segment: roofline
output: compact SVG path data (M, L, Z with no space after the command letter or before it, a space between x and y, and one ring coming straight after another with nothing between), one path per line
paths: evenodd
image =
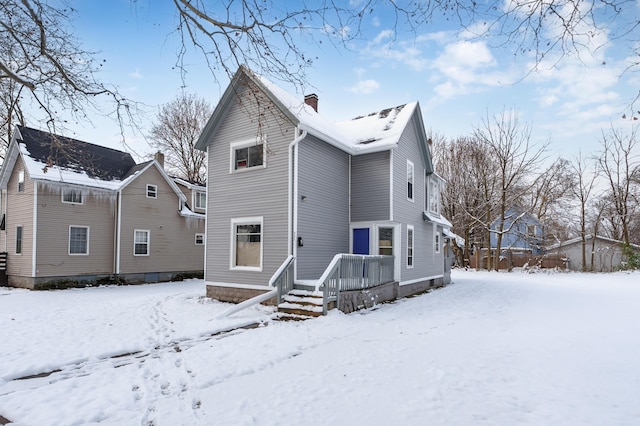
M230 82L217 105L213 113L207 122L196 143L195 148L206 152L210 135L215 133L229 109L229 104L237 93L243 78L247 78L259 88L278 108L286 117L290 119L296 127L300 122L261 81L253 72L243 65L241 65Z
M582 237L577 237L572 239L551 245L546 249L550 250L563 247L569 245L577 243L582 241ZM601 240L612 243L624 245L626 243L621 240L617 240L606 237L600 235L596 235L595 238ZM595 237L591 234L585 236L585 241L593 239ZM629 245L633 248L640 249L640 245L630 243Z
M122 184L118 189L118 192L122 190L135 180L151 167L154 166L157 168L165 180L182 201L186 203L187 199L183 192L178 188L176 183L167 174L163 168L155 159L152 160L144 167L141 170L124 180Z
M15 126L13 134L7 150L6 152L4 161L0 170L0 188L6 189L11 175L18 157L21 155L17 140L19 134L19 139L22 140L22 136L19 130L18 126Z

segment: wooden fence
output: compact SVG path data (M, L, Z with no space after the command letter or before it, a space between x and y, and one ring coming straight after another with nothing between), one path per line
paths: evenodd
M528 266L553 269L554 268L566 269L567 265L566 254L555 254L535 255L525 252L520 252L509 250L502 250L498 267L501 270L509 270L516 268ZM489 263L487 257L489 250L485 249L481 249L476 251L470 258L470 267L477 269L488 269ZM494 263L496 250L491 250L491 268L495 269Z

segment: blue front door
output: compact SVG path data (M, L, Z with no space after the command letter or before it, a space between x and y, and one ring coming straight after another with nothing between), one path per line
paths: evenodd
M369 235L369 228L353 228L353 254L369 255L370 238Z

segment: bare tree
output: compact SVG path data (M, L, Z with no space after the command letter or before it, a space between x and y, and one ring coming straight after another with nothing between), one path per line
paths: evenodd
M526 181L540 165L549 142L545 143L538 147L532 146L530 139L530 126L520 125L517 115L514 111L504 111L498 115L484 119L481 124L474 129L474 136L478 139L497 165L497 190L498 194L497 211L497 229L490 230L497 235L496 252L493 266L497 269L499 260L503 234L509 230L505 228L506 210L522 197L524 191L529 191L533 184Z
M603 132L601 138L601 150L598 160L599 167L608 184L609 212L608 218L613 231L613 238L622 240L629 245L631 241L629 229L633 218L640 209L638 202L638 186L635 182L640 170L640 151L637 147L637 134L638 126L633 126L627 134L613 128L608 132Z
M13 124L27 125L27 120L31 118L45 121L50 130L63 129L67 120L88 120L88 109L100 113L96 102L105 97L113 102L112 113L122 125L130 124L132 104L119 94L117 89L101 82L97 75L102 65L92 52L85 50L69 30L73 10L64 0L53 5L44 0L1 0L0 5L0 109L2 113L1 130L4 141L8 144ZM32 114L25 113L27 104Z
M177 176L192 182L201 184L205 182L206 172L206 153L195 149L195 145L201 132L212 113L212 107L205 99L192 94L183 93L170 102L161 107L156 118L157 122L153 126L150 133L151 145L164 153L166 167Z
M571 192L578 202L580 211L579 216L579 235L581 239L582 272L590 269L587 265L587 238L588 234L587 217L587 209L591 195L596 183L597 173L595 167L591 170L588 169L585 158L581 154L571 162L570 166L575 176L575 183L569 187Z

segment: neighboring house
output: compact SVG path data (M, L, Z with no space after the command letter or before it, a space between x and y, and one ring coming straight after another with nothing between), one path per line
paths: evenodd
M543 227L539 220L534 216L517 208L510 207L505 211L505 215L501 245L500 249L506 249L514 251L525 252L535 254L542 254L544 238ZM498 242L498 236L497 232L491 232L490 237L491 249L497 248ZM498 231L501 220L498 218L492 222L490 227L492 231Z
M201 273L203 269L205 216L190 209L190 200L163 170L163 156L138 165L128 153L19 126L14 133L0 172L0 185L2 189L2 232L5 245L2 249L8 253L7 273L9 285L28 288L50 288L111 282L157 282Z
M627 259L623 254L624 242L600 236L587 235L586 240L585 254L586 256L586 266L585 271L600 272L611 272L619 269ZM582 256L582 239L579 237L548 247L547 252L549 254L555 253L564 255L566 259L567 268L576 271L583 271ZM635 251L640 251L640 246L633 244L631 246Z
M314 95L299 99L241 66L226 90L195 146L208 152L208 182L207 207L207 241L205 267L208 295L220 300L237 302L266 292L274 275L289 259L293 260L295 287L314 287L337 254L388 255L391 260L391 278L395 283L395 296L400 297L450 282L449 270L445 268L443 231L452 225L440 215L440 191L444 182L435 172L418 102L398 106L343 122L330 122L317 112L318 98Z
M206 214L206 187L197 183L188 181L182 178L172 177L173 181L177 184L179 188L187 198L187 202L193 212L202 214Z

